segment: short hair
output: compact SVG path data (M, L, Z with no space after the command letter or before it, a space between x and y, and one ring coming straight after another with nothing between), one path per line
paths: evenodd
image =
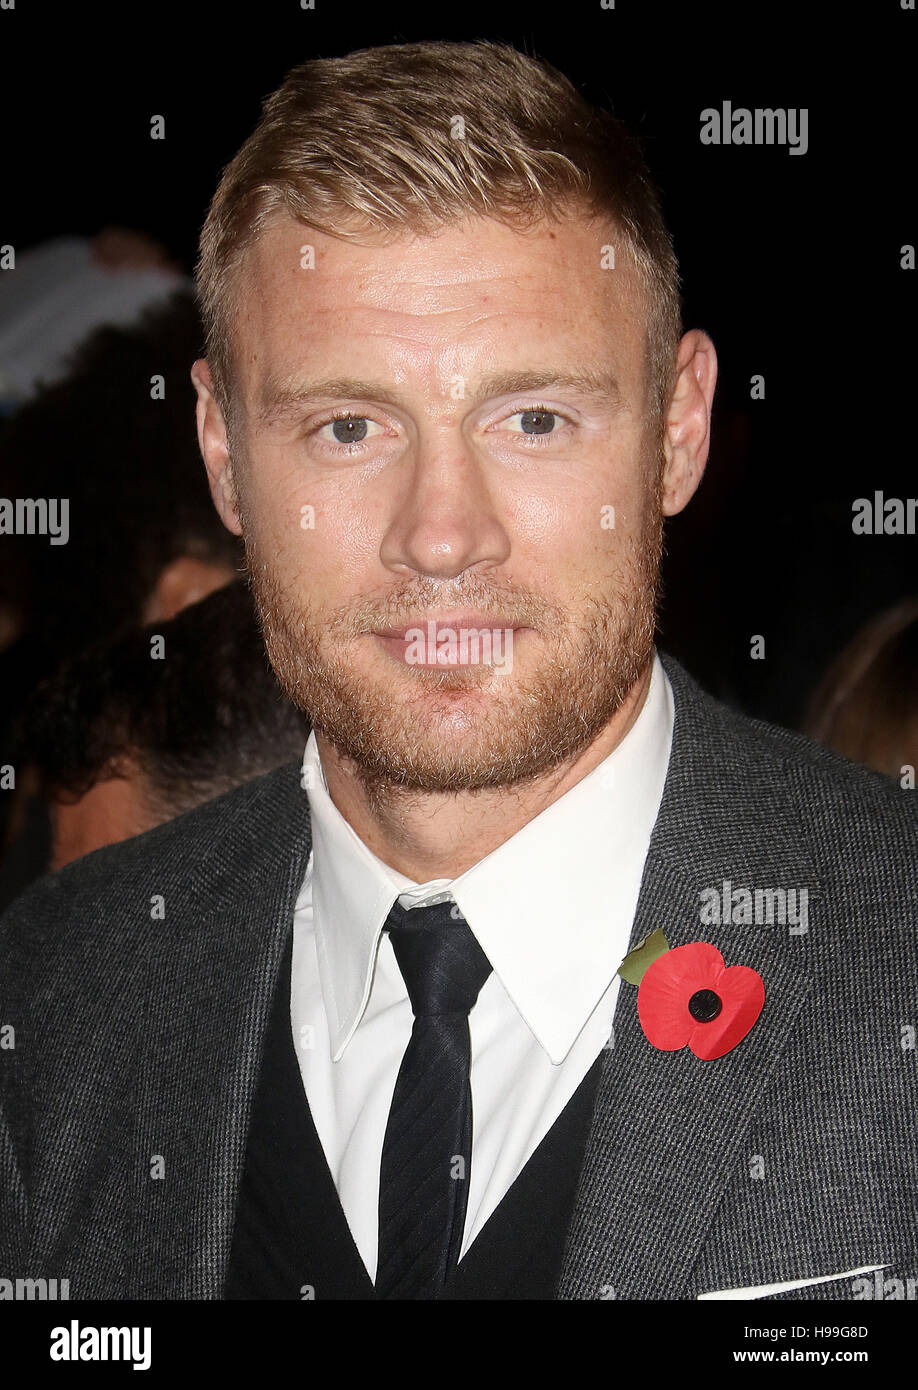
M426 234L469 216L485 216L520 230L580 213L611 220L642 280L648 317L645 363L654 420L661 424L673 385L676 349L682 332L678 265L655 187L638 141L612 113L589 103L565 76L548 63L499 42L427 42L362 49L340 58L309 60L291 70L278 90L266 99L259 124L223 172L202 230L196 280L215 395L232 438L234 424L232 335L238 304L240 267L246 252L279 213L285 212L306 226L347 241L370 235ZM454 120L463 118L463 138L453 138Z

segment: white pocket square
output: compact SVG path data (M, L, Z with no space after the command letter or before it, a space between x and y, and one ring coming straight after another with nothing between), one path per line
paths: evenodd
M813 1286L837 1280L856 1277L888 1268L888 1265L860 1267L839 1273L762 1285L712 1291L697 1295L697 1300L749 1300L766 1297L775 1294Z

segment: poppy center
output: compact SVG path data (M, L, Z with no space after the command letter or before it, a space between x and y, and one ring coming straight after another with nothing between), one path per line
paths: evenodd
M718 1016L723 1007L721 998L712 989L703 989L695 992L689 1000L688 1007L690 1014L697 1022L710 1022Z

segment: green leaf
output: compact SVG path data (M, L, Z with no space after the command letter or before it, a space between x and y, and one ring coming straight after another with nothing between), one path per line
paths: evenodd
M653 961L671 948L662 930L657 928L636 947L626 955L617 973L628 983L639 986L644 974Z

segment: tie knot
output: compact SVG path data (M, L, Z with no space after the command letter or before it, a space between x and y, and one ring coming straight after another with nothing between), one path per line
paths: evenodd
M415 1017L451 1014L469 1014L492 967L465 920L449 902L405 910L396 900L386 924L395 955L407 989Z

